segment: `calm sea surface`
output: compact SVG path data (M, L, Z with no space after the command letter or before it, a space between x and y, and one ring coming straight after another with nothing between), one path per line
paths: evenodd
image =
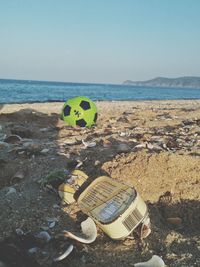
M72 97L81 95L86 96L94 100L165 100L188 99L200 99L200 89L182 88L158 88L131 86L124 85L102 84L73 83L55 82L32 81L12 80L0 80L0 103L15 103L38 102L67 101L66 100Z

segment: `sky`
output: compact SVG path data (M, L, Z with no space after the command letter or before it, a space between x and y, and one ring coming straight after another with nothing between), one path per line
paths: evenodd
M0 0L0 78L15 79L97 83L121 83L126 80L146 80L160 76L171 78L185 76L200 76L200 0L195 0Z

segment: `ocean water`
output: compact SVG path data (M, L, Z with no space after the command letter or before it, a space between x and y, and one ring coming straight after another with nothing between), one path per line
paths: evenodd
M4 80L0 79L0 104L11 103L42 102L65 101L72 97L81 95L86 96L95 101L98 100L109 100L113 101L118 100L165 100L188 99L200 99L200 89L184 88L161 88L130 86L125 85L105 84L76 83L54 82L33 81L15 80Z

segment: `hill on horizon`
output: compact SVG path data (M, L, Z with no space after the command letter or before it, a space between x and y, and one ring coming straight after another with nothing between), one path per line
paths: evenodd
M122 83L125 85L134 85L138 86L157 87L165 87L184 88L199 88L200 90L200 77L186 76L185 77L171 78L161 77L157 77L153 79L142 81L137 81L127 80Z

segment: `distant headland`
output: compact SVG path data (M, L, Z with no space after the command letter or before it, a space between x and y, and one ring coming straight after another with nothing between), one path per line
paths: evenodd
M200 77L197 77L188 76L184 77L174 78L158 77L150 80L142 81L137 81L127 80L122 83L125 85L134 85L138 86L155 87L164 87L183 88L199 88L200 90Z

